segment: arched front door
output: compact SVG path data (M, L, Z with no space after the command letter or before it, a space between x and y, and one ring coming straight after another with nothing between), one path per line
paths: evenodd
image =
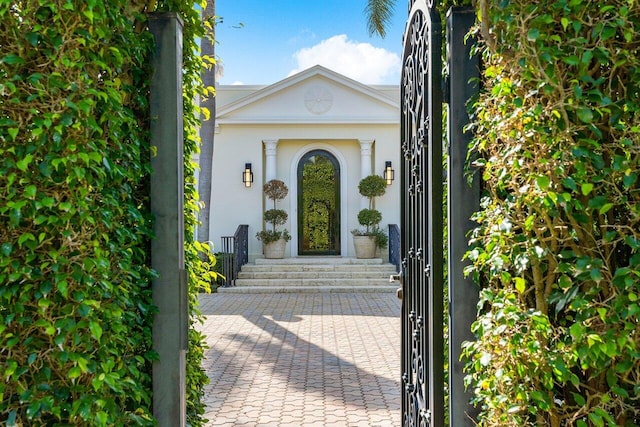
M340 168L337 159L330 153L324 150L314 150L305 154L298 164L297 173L298 187L298 255L340 255Z

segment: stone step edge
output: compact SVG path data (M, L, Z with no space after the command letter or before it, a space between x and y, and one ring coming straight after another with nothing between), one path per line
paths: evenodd
M359 286L297 286L293 287L283 286L235 286L237 287L220 288L216 289L218 293L233 293L237 294L248 293L332 293L387 293L392 294L396 292L398 286L375 286L371 287Z
M309 268L306 266L284 266L276 267L258 267L254 266L250 267L243 266L242 268L238 273L239 275L244 274L287 274L291 273L300 274L328 274L332 275L351 274L389 274L395 272L395 268L366 268L361 269L353 268L346 269L320 268Z
M352 271L348 272L320 271L242 271L238 273L238 279L319 279L324 280L347 279L387 279L393 274L397 274L393 271Z
M361 259L349 257L291 257L287 258L273 259L262 258L258 258L249 264L262 265L276 265L297 264L320 265L334 264L337 265L374 265L387 264L387 262L383 262L382 258L365 259Z
M389 284L389 279L383 278L336 278L332 279L322 278L296 279L297 278L287 279L278 278L276 279L250 278L241 279L239 277L235 282L236 286L249 286L253 284L263 286L263 285L282 286L360 286L377 285Z

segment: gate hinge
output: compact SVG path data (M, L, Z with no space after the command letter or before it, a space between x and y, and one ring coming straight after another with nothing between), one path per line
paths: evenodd
M443 102L447 104L450 104L450 86L449 82L450 82L448 74L442 77L442 88Z

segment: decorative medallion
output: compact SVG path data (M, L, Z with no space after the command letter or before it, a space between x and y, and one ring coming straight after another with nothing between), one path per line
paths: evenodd
M333 104L333 95L325 86L313 86L306 91L304 98L305 105L308 111L314 114L320 115L325 113L330 110Z

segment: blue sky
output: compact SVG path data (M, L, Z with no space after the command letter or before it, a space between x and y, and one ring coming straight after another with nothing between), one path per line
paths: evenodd
M319 64L366 84L399 84L402 47L402 36L407 15L406 1L397 0L392 21L388 28L386 38L368 35L364 11L367 0L333 0L313 1L273 0L216 0L216 15L224 19L216 28L216 55L222 63L222 76L218 79L218 84L269 84L274 83L296 72Z

